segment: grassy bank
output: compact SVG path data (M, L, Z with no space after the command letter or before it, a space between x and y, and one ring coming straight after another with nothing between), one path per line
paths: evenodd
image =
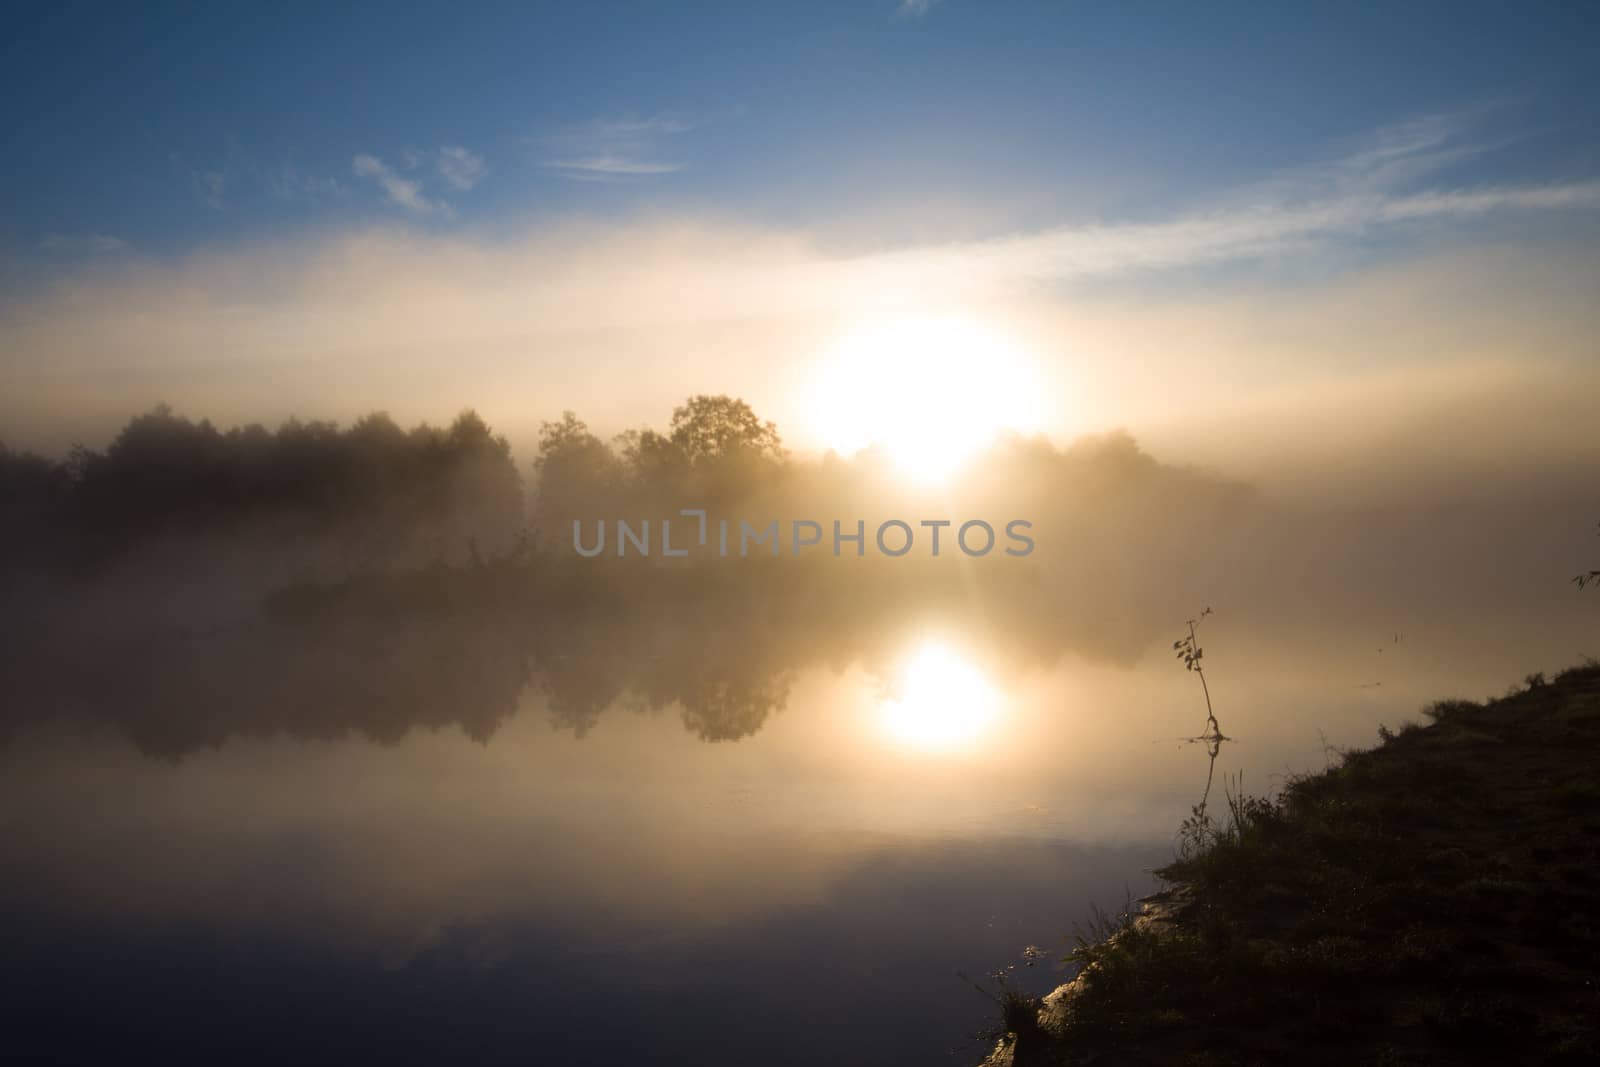
M1449 700L1426 710L1427 723L1384 732L1377 748L1343 755L1329 770L1292 781L1274 803L1228 795L1228 815L1216 825L1189 825L1180 858L1159 873L1172 887L1138 920L1073 954L1084 967L1077 980L1038 1002L1008 1005L1009 1031L991 1063L1037 1064L1578 1063L1600 1054L1600 666L1592 664L1483 705Z

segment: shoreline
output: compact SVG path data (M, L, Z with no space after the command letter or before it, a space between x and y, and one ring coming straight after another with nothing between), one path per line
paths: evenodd
M1157 873L1166 888L1140 900L1109 937L1069 953L1080 973L1040 999L1011 994L1002 1038L981 1067L1091 1064L1583 1062L1600 1053L1600 922L1600 802L1600 664L1591 662L1488 702L1441 701L1423 711L1430 723L1380 729L1377 747L1347 752L1325 770L1292 778L1271 802L1229 792L1227 821L1188 831L1190 848Z

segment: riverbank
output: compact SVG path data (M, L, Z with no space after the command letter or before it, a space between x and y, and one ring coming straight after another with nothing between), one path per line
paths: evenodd
M1426 723L1383 731L1377 748L1338 755L1326 771L1292 780L1274 803L1228 793L1219 822L1187 822L1178 860L1156 873L1171 885L1107 938L1075 951L1082 972L1041 1001L1011 1003L1006 1013L1009 1031L985 1067L1049 1064L1578 1063L1600 1054L1600 664L1589 664L1483 704L1447 700L1425 710Z

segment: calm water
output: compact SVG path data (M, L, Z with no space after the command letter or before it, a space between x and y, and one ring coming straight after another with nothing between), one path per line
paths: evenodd
M7 871L0 932L10 1034L64 1060L154 1052L173 1059L631 1063L974 1063L993 1010L963 979L1006 967L1041 992L1062 979L1062 940L1089 912L1146 892L1206 779L1205 751L1183 741L1204 726L1200 689L1170 653L1184 616L1174 604L1173 621L1053 639L1048 620L992 624L941 611L875 618L859 632L727 619L591 621L530 634L484 619L282 628L258 622L89 631L78 644L54 638L14 657L0 775L0 837ZM1201 629L1226 745L1217 768L1257 792L1327 760L1326 746L1364 744L1435 697L1497 694L1526 672L1574 662L1585 617L1532 614L1513 625L1411 614L1404 629L1357 617L1233 617L1221 610Z

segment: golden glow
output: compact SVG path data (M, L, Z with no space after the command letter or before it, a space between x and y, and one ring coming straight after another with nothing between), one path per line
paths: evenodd
M930 642L921 645L904 666L895 695L883 703L880 710L882 730L895 742L906 747L928 751L949 751L970 746L992 727L1001 709L1001 697L969 661L942 643Z
M884 447L899 470L910 480L923 486L944 481L1002 431L1034 432L1041 428L1045 390L1037 365L1013 339L967 317L924 317L894 319L863 325L844 335L825 353L812 382L806 408L822 444L846 456L874 444Z

